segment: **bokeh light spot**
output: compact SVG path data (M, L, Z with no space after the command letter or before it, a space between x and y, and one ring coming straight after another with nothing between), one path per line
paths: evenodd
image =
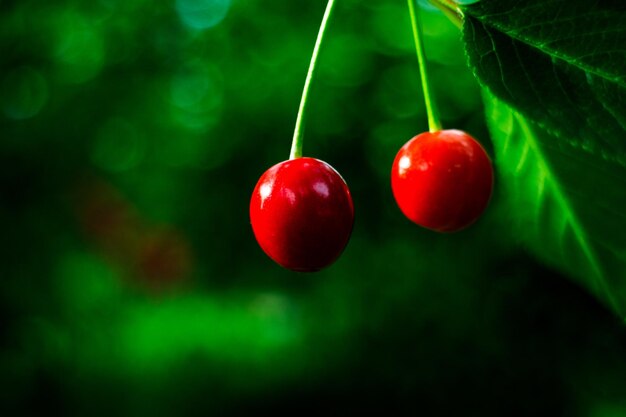
M31 118L38 114L44 106L48 98L48 84L40 72L30 67L20 67L13 70L6 75L2 81L1 94L2 111L7 117L19 120Z
M56 63L59 78L64 82L77 84L90 80L98 74L104 62L104 42L101 35L97 30L94 23L77 13L73 12L66 12L57 17L54 26L55 30L52 51L53 57Z
M219 24L226 16L230 7L230 0L176 0L176 10L184 24L190 28L199 30L211 28Z
M173 76L170 91L173 117L176 122L189 130L202 132L217 122L219 117L223 98L223 93L221 85L221 73L215 68L202 61L194 61L187 64Z
M195 105L200 103L210 89L211 87L211 82L202 68L195 68L191 71L186 71L183 73L177 75L172 82L172 89L171 93L172 97L172 102L177 106L181 108L191 108Z
M136 166L142 159L144 155L146 145L144 136L137 129L133 124L121 118L113 118L104 124L98 133L92 151L92 160L98 167L107 171L119 172L128 170Z
M221 121L224 94L222 74L220 69L200 59L195 59L185 63L172 76L169 87L169 102L171 122L178 133L175 140L170 137L164 137L162 142L159 146L158 153L169 166L204 166L207 161L209 165L219 164L228 149L216 134L207 135L208 131Z

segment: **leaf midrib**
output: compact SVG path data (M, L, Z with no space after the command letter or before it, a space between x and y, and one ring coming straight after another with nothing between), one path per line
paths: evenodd
M587 242L589 238L587 233L574 212L569 201L562 190L562 186L554 174L536 140L534 135L525 119L516 112L511 112L517 120L522 130L527 142L533 153L535 153L540 169L544 171L547 178L553 190L553 194L556 201L562 208L563 213L565 213L566 220L570 225L577 241L588 260L594 273L594 279L601 290L605 293L610 304L621 317L622 313L621 310L608 287L605 276L594 252Z

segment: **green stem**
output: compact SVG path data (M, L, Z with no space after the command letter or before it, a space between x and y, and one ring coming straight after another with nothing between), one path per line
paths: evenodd
M463 20L464 16L463 13L456 3L451 0L430 0L431 5L432 4L444 13L454 25L458 27L459 29L462 28Z
M428 77L424 45L422 38L422 29L416 7L417 0L408 0L408 5L412 23L413 33L419 65L422 85L425 101L428 119L429 129L430 133L442 130L442 127L434 100L432 98Z
M312 80L315 72L318 55L325 33L327 24L332 12L334 4L334 0L329 0L320 26L317 38L311 59L303 91L300 104L296 122L290 155L290 159L295 159L302 156L303 140L303 133L305 122L306 110L308 102L308 96Z

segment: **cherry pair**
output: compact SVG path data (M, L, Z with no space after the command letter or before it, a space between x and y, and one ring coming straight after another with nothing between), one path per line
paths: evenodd
M256 239L266 254L283 267L297 271L316 271L329 265L337 259L348 242L352 229L354 217L353 202L346 182L330 165L317 159L302 157L278 163L262 175L254 190L250 206L250 217ZM432 133L428 132L418 135L405 144L398 153L393 164L391 175L392 190L396 201L405 216L418 225L440 232L452 232L465 228L476 220L487 206L492 190L493 174L490 160L481 145L466 133L456 130L445 130Z
M253 231L260 246L272 259L283 267L297 271L317 271L329 265L337 259L349 240L354 220L354 208L348 186L338 172L325 162L312 158L302 157L302 130L308 93L325 28L335 0L329 0L316 42L307 76L297 119L290 159L273 166L262 175L254 190L250 205L250 214ZM394 197L404 215L418 225L440 232L452 232L465 228L476 220L488 205L493 185L493 172L490 160L482 146L471 136L459 130L442 130L430 95L420 30L413 0L408 0L429 121L430 131L415 136L400 149L392 165L391 182Z

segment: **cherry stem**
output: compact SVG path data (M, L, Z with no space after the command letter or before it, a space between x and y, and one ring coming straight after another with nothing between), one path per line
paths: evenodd
M408 0L409 11L411 18L414 39L420 71L422 85L426 107L429 127L429 131L432 133L442 130L442 126L439 117L435 102L432 98L428 77L425 52L424 50L423 35L422 29L416 6L417 0Z
M311 59L301 99L295 127L290 155L290 159L294 159L302 157L303 141L306 110L308 102L308 96L311 84L315 71L319 52L325 33L327 24L332 12L334 4L334 0L329 0L320 26L317 38Z
M430 0L431 5L432 4L444 13L454 25L458 27L459 29L462 28L463 20L464 16L463 13L456 3L452 0Z

